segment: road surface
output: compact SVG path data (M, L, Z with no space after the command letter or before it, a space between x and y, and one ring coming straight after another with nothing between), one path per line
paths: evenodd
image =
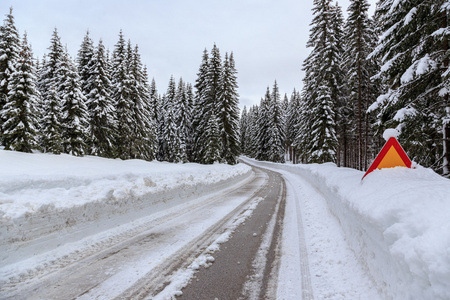
M68 256L54 261L35 273L10 281L0 289L0 299L163 299L175 296L184 299L275 299L280 261L282 223L285 210L286 194L285 182L279 173L260 168L253 167L254 176L246 182L169 210L164 214L149 218L138 226L87 245Z

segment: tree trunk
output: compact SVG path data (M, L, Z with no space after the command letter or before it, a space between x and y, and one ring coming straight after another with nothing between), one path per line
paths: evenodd
M450 104L448 95L448 91L444 97L444 110L445 110L443 126L443 175L446 177L450 177ZM444 55L447 55L449 47L449 43L448 38L444 38L443 45ZM443 15L442 27L446 29L448 25L447 18L447 12L444 10ZM444 73L448 69L449 65L449 60L447 56L446 56L444 60Z

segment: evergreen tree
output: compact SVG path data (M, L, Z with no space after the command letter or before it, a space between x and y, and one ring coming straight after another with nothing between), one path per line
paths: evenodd
M240 153L239 144L239 111L238 102L239 102L237 90L237 82L235 64L232 52L228 59L228 54L226 54L223 66L223 70L219 86L217 111L221 130L221 140L223 148L222 150L221 157L229 164L237 164L237 157Z
M113 51L111 75L113 88L112 95L116 111L117 120L116 121L117 127L116 138L117 154L122 159L128 159L132 158L132 149L134 133L133 130L135 125L133 118L133 103L131 97L131 79L128 70L129 64L127 51L122 31L119 34L119 39Z
M61 100L61 110L62 116L61 120L62 124L61 129L63 152L77 156L84 156L86 149L86 144L88 129L88 117L87 108L85 102L86 100L81 90L81 86L80 79L75 66L72 60L67 52L65 52L62 59L58 65L56 73L58 80L58 93Z
M339 29L342 21L339 7L333 7L330 0L314 0L312 28L307 46L314 48L305 61L303 66L305 73L303 96L305 108L303 112L302 121L307 122L297 138L303 146L299 149L305 152L303 157L309 157L308 162L319 162L336 161L336 152L338 140L336 134L336 112L338 108L338 102L342 92L340 88L343 80L340 65L342 58L342 46L340 38L341 33Z
M35 72L31 50L25 34L23 40L22 49L19 57L8 79L8 97L6 103L1 111L1 116L6 121L2 124L3 140L6 150L14 150L24 152L30 152L38 147L36 139L37 133L36 127L37 125L36 114L34 110L36 106L38 98L38 92L35 85Z
M56 89L56 84L52 84L49 88L47 95L47 99L43 105L43 118L41 122L41 129L42 139L41 143L44 152L50 152L54 154L59 154L63 151L62 147L61 128L61 102L60 98Z
M208 68L206 76L206 93L208 108L217 116L219 113L218 109L218 105L220 97L221 86L222 70L223 70L221 58L219 48L214 44L208 65ZM222 130L221 126L221 122L219 119L219 129Z
M113 104L113 100L110 93L112 89L108 67L106 60L105 48L101 39L95 50L93 55L87 65L87 72L90 76L85 82L84 90L86 94L86 104L89 115L89 154L111 158L115 157L114 144L115 139L114 135L116 126L115 121L115 110Z
M258 121L257 119L258 126L257 137L256 135L257 142L257 146L256 159L264 161L269 161L270 154L271 148L270 141L271 137L269 123L270 115L269 117L270 111L269 113L271 99L271 95L269 87L268 87L264 98L261 99L258 112Z
M373 51L374 43L376 40L376 36L374 32L367 12L369 7L367 0L352 0L348 9L348 18L345 27L345 39L346 43L345 64L347 76L346 80L349 93L348 97L349 105L345 105L346 110L340 113L344 116L342 124L348 125L343 131L344 137L348 135L348 128L352 128L356 129L357 144L357 165L352 166L364 171L367 168L368 160L367 150L369 146L369 141L365 138L369 136L369 125L367 111L369 104L374 101L371 87L372 83L370 79L374 74L374 61L366 58ZM344 141L345 144L343 153L344 162L344 166L347 166L347 154L346 147L347 141ZM354 119L354 124L349 124L344 120ZM355 118L350 118L351 114ZM347 111L349 108L351 112Z
M78 52L77 61L76 59L78 72L80 79L82 90L86 97L89 93L91 91L87 88L90 83L88 81L91 77L91 69L90 64L94 55L94 44L92 40L89 35L89 31L87 31L82 43Z
M194 138L194 130L193 126L194 116L193 117L194 112L194 108L195 98L193 90L192 84L188 83L187 82L185 91L186 95L186 101L189 113L189 118L185 121L187 121L187 125L186 130L187 134L186 147L186 152L188 161L193 161Z
M188 161L188 149L192 143L192 133L191 122L192 107L189 101L185 83L183 82L182 78L180 78L175 97L174 105L176 124L178 128L180 141L180 157L181 161L186 162Z
M248 143L249 145L248 137L249 117L248 115L246 106L245 105L241 114L239 129L240 129L240 137L239 135L240 141L240 148L242 153L246 155L249 155L249 150Z
M0 26L0 112L7 102L9 91L9 81L11 80L11 76L15 71L14 67L19 59L20 45L20 37L15 25L14 18L12 14L12 8L10 8L10 12L6 17L2 26ZM0 116L0 145L2 145L2 125L6 120L4 117Z
M269 99L270 100L268 110L268 119L269 133L270 137L269 142L270 148L268 157L269 161L285 163L284 153L285 155L285 124L283 112L281 105L280 96L278 86L276 81L275 81L271 96Z
M219 127L216 115L213 113L210 117L208 121L208 125L205 134L207 143L204 150L204 155L202 158L201 163L206 164L212 164L216 162L222 162L221 156L221 152L223 147L221 144L221 136L219 131Z
M156 123L158 119L158 115L159 99L160 101L156 85L155 79L153 77L151 84L149 88L150 101L151 117Z
M448 176L450 170L449 161L450 155L449 124L448 79L449 68L448 61L448 38L450 34L448 30L448 22L449 6L447 1L443 0L428 2L414 0L401 2L390 0L381 0L378 4L376 13L379 27L383 33L375 50L372 55L381 59L382 66L380 72L377 76L387 88L384 94L380 96L370 109L377 110L380 128L396 127L401 130L400 140L411 158L425 166L430 167Z
M150 160L153 160L155 156L156 136L154 129L154 124L151 118L150 101L150 95L147 86L147 79L144 73L137 44L133 50L132 50L129 42L128 51L132 52L128 55L129 59L130 92L132 115L134 125L133 132L133 142L131 150L131 157Z
M208 95L208 76L207 78L209 67L209 56L206 48L203 53L202 60L197 77L195 86L196 90L195 97L195 101L193 117L194 143L193 156L194 161L199 162L202 160L205 144L206 146L206 135L205 135L210 116L211 111L214 107L214 105L210 103Z
M181 137L180 138L181 133L177 123L176 91L176 86L174 78L172 76L169 82L168 89L166 95L167 106L165 110L165 120L164 135L163 135L166 146L166 152L164 156L166 161L177 163L186 160L186 155L183 143Z
M41 94L44 102L45 102L52 86L58 86L58 79L56 75L57 70L57 66L61 64L64 56L64 49L62 45L61 41L56 28L55 28L52 35L50 48L48 48L49 52L46 56L46 59L43 64L38 82L38 87Z
M51 152L55 154L59 154L63 151L62 146L62 125L61 98L58 90L60 83L57 73L58 66L62 64L64 54L64 50L56 28L55 28L52 35L50 47L48 48L49 52L44 58L40 71L37 85L41 96L41 102L40 109L42 112L42 120L40 125L42 134L41 146L45 152Z
M294 89L290 99L289 104L286 110L286 126L285 124L286 132L286 141L289 157L295 163L295 155L293 145L296 139L298 130L298 126L301 122L299 117L301 114L300 107L301 109L301 101L300 94Z
M259 108L256 104L249 109L248 118L248 126L246 138L247 142L247 154L249 157L256 158L259 145L258 137L259 129Z

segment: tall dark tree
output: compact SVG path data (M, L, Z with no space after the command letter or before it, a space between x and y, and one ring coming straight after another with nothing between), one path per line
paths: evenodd
M233 164L237 163L237 157L240 153L239 144L239 108L238 106L239 102L237 90L238 89L235 64L232 52L228 58L228 54L226 54L223 66L223 72L220 81L218 97L218 102L217 109L218 107L219 126L221 130L222 147L223 146L221 157L229 164Z
M377 38L373 30L368 14L369 4L367 0L352 0L348 9L348 18L345 27L345 40L346 42L345 63L347 74L346 84L349 92L348 96L349 104L353 116L354 123L349 125L356 130L357 144L357 163L354 167L363 170L367 168L368 160L368 155L367 150L369 146L367 138L370 131L367 112L368 107L374 100L371 78L374 74L374 62L367 57L373 50ZM348 121L349 112L343 112ZM344 159L348 156L344 150ZM348 135L348 128L343 134ZM343 165L347 166L346 159Z
M271 147L270 142L271 135L270 134L270 127L269 120L270 118L269 113L271 99L271 95L269 87L268 87L264 98L261 99L258 111L257 120L257 124L258 128L256 138L256 144L257 142L256 151L256 159L265 161L269 160L270 151Z
M165 116L164 123L164 127L163 138L165 147L164 160L171 162L182 162L186 160L186 155L185 148L182 141L180 129L177 123L177 106L176 99L177 95L176 88L176 84L173 75L169 82L167 93L165 95L166 106L164 112Z
M239 139L241 152L246 155L249 155L249 149L248 145L249 143L248 139L249 121L249 117L246 106L244 106L240 119L240 123L239 127L240 131Z
M208 81L209 59L208 51L205 49L203 53L202 60L197 76L195 87L196 91L193 118L193 131L194 136L193 151L193 158L195 162L200 162L203 156L204 151L204 147L206 143L206 135L205 135L211 113L215 106L210 101L210 97L208 97Z
M221 144L221 136L219 131L219 127L216 116L213 112L209 119L209 123L207 127L207 131L205 132L207 144L205 146L204 155L202 158L201 163L206 164L212 164L216 162L222 162L221 153L223 147Z
M64 51L61 41L56 28L55 28L52 35L50 43L49 52L44 58L40 71L37 85L41 95L41 103L42 117L41 124L42 138L41 143L42 149L46 152L51 152L57 154L62 153L62 119L61 104L62 100L59 92L60 80L57 74L58 68L62 63Z
M151 117L152 112L150 106L150 95L149 93L147 79L142 64L137 44L133 51L128 46L130 52L132 53L127 56L130 57L129 66L130 86L131 90L130 95L132 103L132 115L134 126L133 131L133 135L132 158L137 158L149 160L153 160L155 157L156 135L153 121Z
M89 31L87 31L79 50L78 55L76 60L78 73L80 77L81 84L82 90L86 97L90 91L87 86L89 85L88 81L91 77L91 70L90 63L94 55L94 44L92 40L89 35Z
M116 111L117 121L116 143L118 156L123 159L128 159L132 158L132 150L134 133L133 108L133 103L131 99L131 79L128 71L129 63L126 43L122 31L119 34L119 39L115 46L113 53L111 65L112 67L111 75L112 87L113 85L112 95Z
M313 49L305 61L303 67L305 71L303 98L305 102L305 108L301 112L305 114L301 119L307 124L302 128L307 132L299 132L298 138L304 146L300 150L305 152L304 156L309 158L307 162L319 162L336 161L336 155L338 140L336 133L336 114L339 99L341 95L342 72L340 69L340 63L342 60L342 44L339 27L342 20L340 16L340 8L331 4L331 0L314 0L313 16L312 26L310 32L310 36L307 46Z
M189 153L191 147L192 141L192 105L189 100L187 91L187 87L181 78L180 78L175 97L175 110L176 124L178 128L181 145L181 161L186 162L188 161Z
M289 104L286 110L286 119L285 123L286 133L286 142L288 151L288 155L289 159L295 162L296 155L295 155L293 146L295 142L297 136L298 130L298 126L301 122L300 118L301 112L300 110L301 106L301 102L300 93L294 89L290 99Z
M81 89L81 84L79 76L77 72L76 67L66 50L63 55L62 59L58 65L56 73L58 80L58 93L61 100L61 132L63 152L78 156L83 156L86 152L86 142L88 135L88 114L85 102L86 100Z
M19 57L14 66L13 70L8 79L8 89L9 91L6 103L0 111L0 115L6 121L2 124L3 142L6 150L14 150L24 152L30 152L38 146L36 141L37 133L37 123L35 110L37 105L38 93L35 83L36 79L31 49L28 44L26 34L23 39L22 47Z
M105 48L101 40L100 40L91 59L87 64L89 77L85 82L84 90L86 94L86 104L89 115L89 154L112 158L115 157L114 145L115 139L114 132L115 134L116 122L115 111L111 94L112 87L110 79L109 70L106 60L106 55Z
M15 25L14 17L12 14L12 8L10 8L9 14L7 14L2 26L0 26L0 112L5 104L6 104L9 92L9 81L11 80L11 76L15 71L16 64L19 59L20 45L20 37ZM2 143L2 124L6 121L4 117L0 116L0 146Z
M59 96L57 90L55 82L49 88L47 94L47 98L43 105L43 117L41 121L41 130L42 140L41 145L44 152L49 152L55 154L60 154L63 150L62 146L61 127L61 100Z

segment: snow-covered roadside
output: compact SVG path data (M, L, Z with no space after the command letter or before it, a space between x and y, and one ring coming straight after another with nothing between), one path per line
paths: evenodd
M299 185L297 195L307 196L304 200L300 199L302 214L308 220L308 206L318 212L321 208L324 213L309 216L316 223L306 224L305 234L309 244L308 253L311 257L310 265L313 273L315 255L324 267L339 255L335 247L323 247L327 244L334 244L333 240L321 240L320 231L329 231L335 236L340 231L329 226L342 228L342 235L357 258L376 284L385 299L450 299L450 288L448 281L450 273L450 181L441 177L430 170L419 167L415 169L400 168L377 170L371 173L362 181L363 172L346 168L337 168L334 164L312 165L284 165L251 161L255 164L282 172L291 183L307 180L316 191L316 197L313 189ZM335 224L327 223L325 219L326 215L325 211L329 211L337 218ZM323 294L319 297L339 299L345 296ZM327 203L324 212L322 205L317 191ZM320 234L315 237L308 237L308 231ZM346 277L357 277L354 273ZM312 273L312 280L318 282ZM329 268L326 272L335 272ZM336 273L342 271L335 268ZM338 283L343 278L337 278ZM310 247L315 243L315 248Z
M129 222L156 212L161 211L195 198L218 190L241 181L250 176L251 170L248 166L241 164L233 166L217 164L207 166L195 164L174 164L136 160L123 161L92 157L79 158L67 155L31 154L0 150L0 263L2 267L48 251L57 247Z

